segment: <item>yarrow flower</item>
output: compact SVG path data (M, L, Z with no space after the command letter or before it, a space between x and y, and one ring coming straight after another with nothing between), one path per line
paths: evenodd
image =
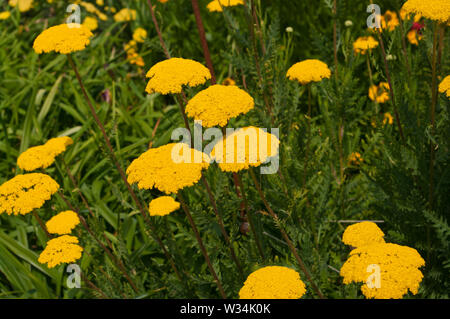
M133 40L140 43L144 42L144 41L147 36L147 31L144 29L140 27L133 32Z
M169 214L180 208L180 203L176 202L172 197L168 196L162 196L160 197L155 199L150 202L149 207L149 211L151 216L164 216Z
M50 199L52 195L58 191L59 187L58 183L49 176L41 173L29 173L31 174L18 175L2 184L0 187L0 214L6 213L9 215L13 214L16 215L25 215L42 206L46 201Z
M303 85L307 84L311 82L318 82L325 78L330 78L331 72L326 64L316 59L309 59L296 63L287 70L287 78L291 80L296 80Z
M237 172L244 169L248 169L250 166L257 167L266 162L269 158L277 155L279 147L279 139L272 134L268 133L261 129L256 127L251 126L239 129L228 135L216 144L211 152L211 159L215 160L219 165L220 169L227 172Z
M49 233L54 234L62 235L71 233L71 231L81 222L76 212L69 210L61 212L55 216L54 216L46 223L46 227Z
M48 268L52 268L58 265L65 263L72 263L80 259L83 249L82 247L78 245L79 242L77 237L72 236L68 235L65 235L49 240L44 250L40 255L37 261L42 264L47 264Z
M103 13L94 5L90 3L86 2L82 2L79 4L85 8L87 12L96 14L101 20L105 21L109 18Z
M343 243L355 247L359 247L371 244L380 243L384 243L384 234L381 230L376 224L372 222L365 221L363 222L359 222L349 226L344 231L342 239Z
M228 86L232 85L236 85L236 82L231 78L228 77L224 79L221 84L224 85Z
M292 269L280 266L268 266L257 270L250 274L239 292L239 299L299 299L305 294L306 290L305 285L301 279L299 273Z
M4 12L0 12L0 20L4 20L8 19L11 15L12 14L8 11L2 11Z
M368 50L376 48L379 44L372 36L368 36L366 37L361 37L357 38L353 45L354 52L357 54L360 53L364 55L366 52Z
M187 144L181 143L172 143L156 148L152 148L142 154L130 164L127 170L128 180L129 184L136 183L140 189L147 189L156 188L167 194L176 193L185 187L191 186L198 182L202 174L202 170L208 168L210 160L208 156L204 153L191 148Z
M213 85L201 91L188 102L186 106L186 112L188 116L201 121L203 126L208 127L212 127L217 125L221 126L225 126L229 119L233 118L241 114L244 114L254 108L254 100L248 93L236 86Z
M423 276L419 268L425 265L425 262L415 249L405 246L389 243L375 243L356 248L352 250L349 257L340 270L340 274L343 278L344 285L353 282L362 282L361 292L368 298L385 299L397 299L401 298L410 291L414 294L417 294L420 282L422 281Z
M94 31L95 30L98 28L98 22L96 18L92 17L86 17L83 22L82 25L89 29L90 31Z
M70 137L66 136L63 137L53 138L49 140L43 145L32 147L24 152L18 157L17 164L20 168L26 171L32 171L41 168L46 168L53 164L57 156L66 150L67 146L71 145L73 141Z
M368 94L369 98L373 101L375 101L378 103L384 103L389 100L389 90L390 92L389 84L386 82L380 82L378 86L376 85L372 85L369 89Z
M386 124L392 125L393 123L393 118L391 114L387 112L385 113L384 114L383 118L383 122L384 126Z
M229 7L233 6L242 5L244 4L244 0L213 0L215 1L211 1L207 6L208 10L211 12L222 12L223 10L222 6L223 7Z
M350 165L358 165L362 163L363 161L363 159L360 153L358 152L354 152L349 155L348 160Z
M136 19L136 10L125 8L122 9L114 15L114 20L117 22L121 22L132 21Z
M18 7L20 12L25 12L30 10L33 4L33 0L9 0L9 5L13 7L19 6Z
M210 71L200 63L193 60L180 58L172 58L157 63L150 69L146 75L146 77L150 79L146 87L145 91L151 94L157 92L162 94L177 93L181 93L183 85L187 85L194 87L204 83L211 78Z
M83 25L71 23L72 24L63 24L51 27L43 31L35 40L33 46L35 52L39 54L43 52L47 53L52 51L64 54L66 54L77 51L83 50L90 42L89 38L93 36L92 32L87 27Z
M438 21L442 23L448 23L450 19L450 1L446 0L429 0L425 1L421 0L409 0L405 2L402 8L406 14L413 13L418 14L428 19Z
M439 92L441 93L445 93L450 99L450 75L449 75L445 77L439 85Z

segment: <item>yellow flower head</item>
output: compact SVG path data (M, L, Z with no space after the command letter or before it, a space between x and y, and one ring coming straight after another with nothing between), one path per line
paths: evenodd
M228 135L215 145L211 153L211 159L214 159L218 163L221 170L229 172L237 172L244 169L248 169L250 166L257 167L266 162L269 158L277 155L280 141L277 137L259 128L250 126L248 127L242 128Z
M411 29L407 34L407 38L410 43L414 45L418 45L420 40L422 40L424 36L416 30L415 29Z
M72 236L68 235L65 235L49 240L44 250L40 255L37 261L42 264L47 264L48 268L52 268L60 264L65 263L72 263L80 259L83 249L82 247L78 245L79 242L77 237Z
M368 95L369 97L372 101L376 101L378 103L384 103L389 100L389 93L390 89L389 88L389 84L385 82L380 82L378 86L374 85L372 85L369 89Z
M0 20L4 20L8 19L11 15L12 14L8 11L2 11L4 12L0 12Z
M35 39L33 47L35 52L39 54L43 52L47 53L52 51L64 54L66 54L77 51L83 50L90 42L89 38L93 36L92 32L85 26L78 24L72 23L70 24L63 24L51 27L45 30Z
M290 67L287 73L287 78L291 80L296 80L303 85L307 84L311 82L318 82L325 78L330 78L331 72L326 64L316 59L308 59L297 63Z
M97 29L98 27L98 22L96 18L92 17L86 17L83 22L82 24L91 31L93 31Z
M156 188L167 194L176 193L185 187L194 185L201 178L202 170L208 168L210 159L207 155L199 151L190 148L187 144L181 143L171 143L160 147L150 149L141 155L131 163L127 170L128 180L129 184L137 183L140 189L147 189Z
M343 278L344 285L353 282L362 282L361 292L368 298L383 299L398 299L403 297L409 291L416 295L423 276L418 268L425 265L425 262L415 249L405 246L389 243L376 243L364 246L352 250L348 259L341 268L340 274Z
M359 222L351 225L346 228L343 235L342 240L345 244L355 247L359 247L371 244L378 243L384 243L384 234L381 230L376 224L372 222L365 221L363 222Z
M406 14L411 13L419 14L424 17L429 19L438 21L442 23L447 23L450 19L450 1L446 0L425 0L427 1L419 0L408 0L403 6L402 8Z
M186 107L186 112L188 116L201 121L203 126L208 127L212 127L217 125L221 126L225 126L229 119L233 118L241 114L244 114L254 108L254 100L248 93L236 86L213 85L200 92L189 101Z
M52 217L46 224L47 229L49 233L54 234L62 235L71 233L71 231L81 222L76 212L68 210L70 211L65 211L61 212L55 216Z
M148 72L146 76L151 79L149 80L145 90L150 94L157 92L162 94L177 93L181 93L183 85L188 85L194 87L204 83L211 78L210 70L198 62L189 59L177 58L172 58L160 62L154 65Z
M169 214L180 208L180 203L176 202L172 197L168 196L162 196L160 197L155 199L150 202L149 207L149 211L151 216L164 216Z
M391 114L387 112L385 114L384 112L383 124L387 124L392 125L393 123L393 118Z
M397 15L395 12L388 10L387 10L384 15L383 15L380 17L381 25L382 30L388 29L386 30L393 31L399 24L399 20Z
M20 168L26 171L32 171L41 168L46 168L54 163L56 156L57 156L66 150L66 147L72 144L73 140L67 136L62 137L53 138L48 141L43 145L32 147L27 150L21 154L18 158L17 163Z
M450 99L450 75L449 75L445 77L439 85L439 92L441 93L445 93Z
M231 85L236 85L236 82L231 78L228 77L226 78L222 81L222 85L230 86Z
M213 0L207 5L207 9L211 12L221 12L223 11L222 7L228 7L232 6L243 5L244 4L244 0Z
M9 0L9 5L16 8L17 4L20 12L25 12L30 10L33 4L33 0Z
M239 299L299 299L305 294L306 290L305 285L301 279L299 273L292 269L280 266L268 266L257 270L250 274L239 292Z
M13 214L16 215L24 215L29 213L35 209L40 208L46 201L50 199L52 195L58 191L59 187L58 183L49 176L41 173L29 173L31 174L17 175L0 186L0 214L6 213L9 215Z
M124 8L118 12L114 15L114 20L117 22L132 21L136 19L136 10L125 8Z
M144 42L144 41L147 36L147 31L145 29L141 28L138 28L134 31L133 36L134 41L141 43Z
M353 43L353 47L354 51L356 54L360 53L364 55L365 54L367 50L373 49L377 47L379 43L372 36L369 36L365 37L360 37Z
M363 159L360 153L356 152L354 152L350 154L348 159L349 163L349 164L354 165L358 165L362 163L363 161Z

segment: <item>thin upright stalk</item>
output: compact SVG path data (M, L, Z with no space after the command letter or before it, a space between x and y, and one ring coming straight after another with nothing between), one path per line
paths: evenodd
M48 231L48 230L46 226L38 215L36 211L34 210L33 209L32 213L34 217L37 221L40 226L44 232L46 234L47 238L51 239L52 237Z
M306 181L307 169L309 161L310 142L311 136L311 84L307 84L308 98L308 103L307 124L307 134L306 147L305 154L304 169L302 181L302 187L304 191L306 187Z
M204 257L211 274L215 280L220 293L223 298L225 299L227 298L221 283L213 267L209 256L204 245L194 221L188 207L184 201L180 193L178 193L177 196L178 199L181 204L182 208L186 215L193 231L197 241L200 247L200 249Z
M88 105L92 115L95 121L100 129L108 149L109 154L115 165L119 173L121 178L125 184L133 200L136 204L142 216L147 223L151 230L151 234L157 242L160 247L163 251L171 266L174 271L179 279L182 280L182 278L179 273L174 263L172 258L165 247L158 235L154 226L151 221L147 215L145 210L143 206L137 197L130 184L129 184L124 171L118 161L113 149L109 138L106 133L105 129L98 116L92 104L85 88L82 80L75 63L72 58L70 54L67 55L70 64L75 73L76 77L78 81L84 97Z
M101 242L90 228L84 218L79 212L65 197L61 191L58 191L58 194L63 201L64 201L68 208L76 213L82 225L91 236L99 245L106 253L111 260L118 268L123 274L126 279L130 284L134 291L138 294L139 290L128 274L124 266L120 260L116 258L106 246Z
M204 55L206 63L207 66L210 71L211 75L211 83L214 84L216 83L216 79L214 70L206 38L203 22L202 20L198 2L197 0L191 0L192 7L193 9L196 22L199 33L200 40Z
M404 56L405 60L406 67L408 75L409 76L411 76L411 68L410 68L408 56L406 46L406 41L404 31L404 22L401 18L400 20L400 30L402 46L402 52ZM398 12L397 11L397 16L400 17L400 13Z
M163 39L162 34L160 30L159 25L156 18L151 0L147 0L148 5L150 9L153 22L154 25L157 32L161 47L162 47L164 53L167 58L170 58L170 54L167 48Z
M431 136L435 136L435 112L437 101L437 94L438 96L437 87L437 56L438 34L438 22L435 22L433 36L432 66L432 83L431 88L432 92L432 98L430 110ZM430 209L434 208L433 207L434 177L435 146L432 140L430 146L430 157L429 180L429 201Z
M300 257L297 251L289 237L281 225L278 216L272 209L266 199L259 183L254 173L252 167L249 170L250 175L253 180L261 199L263 202L269 213L274 220L279 226L282 236L289 248L293 254L299 265L313 289L316 293L321 299L325 299L324 295L321 292L317 286L312 279L312 278L304 263Z
M335 74L336 82L338 79L338 66L337 47L337 1L335 0L333 0L333 46L334 56Z
M390 90L391 103L392 103L394 110L396 121L399 131L403 144L405 144L405 138L403 132L397 107L395 101L395 97L391 79L387 60L386 55L383 38L382 38L380 30L377 29L377 33L380 44L381 49L385 68L385 71L389 86Z
M236 174L238 184L242 194L246 211L247 213L247 219L253 235L255 239L255 242L259 252L263 260L265 260L265 255L263 251L262 246L260 239L257 235L256 229L254 223L253 216L250 212L248 205L247 199L245 193L245 192L240 174Z
M229 236L226 230L225 229L223 221L221 216L218 210L214 197L207 181L206 182L206 178L202 175L201 180L204 185L211 203L215 214L222 234L229 248L231 256L237 267L240 275L243 279L243 275L244 276L242 267L236 255Z

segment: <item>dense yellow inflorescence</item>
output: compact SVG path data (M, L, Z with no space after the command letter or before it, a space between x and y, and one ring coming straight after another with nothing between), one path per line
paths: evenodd
M384 243L384 234L380 228L376 224L376 223L365 221L350 225L345 229L342 240L346 244L355 247L359 247L371 244L380 243Z
M176 202L172 197L168 196L162 196L160 197L155 199L150 202L149 207L149 211L151 216L164 216L169 214L179 209L180 207L180 203Z
M172 58L160 62L154 65L148 72L146 76L150 79L146 87L146 92L151 93L157 92L162 94L177 93L181 93L183 85L189 85L190 87L194 87L204 83L211 78L210 71L204 66L198 62L189 59L177 58Z
M185 187L194 185L201 178L202 170L208 168L210 159L207 155L199 151L190 148L187 144L181 143L171 143L160 147L150 149L141 155L131 163L127 170L128 180L129 183L137 183L140 189L147 189L156 188L167 194L176 193Z
M383 299L397 299L401 298L410 291L414 294L417 294L420 283L423 277L422 273L418 268L425 265L425 262L415 249L405 246L389 243L376 243L356 248L352 251L348 259L341 268L340 273L343 278L344 285L353 282L363 282L361 290L364 295L368 298ZM377 284L377 277L380 279Z
M291 80L296 80L303 85L307 84L311 82L318 82L325 78L330 78L331 72L327 65L323 62L319 60L315 59L308 59L297 63L290 67L287 73L287 78Z
M354 52L357 54L360 53L364 55L368 49L369 50L376 48L379 44L372 36L368 36L366 37L361 37L357 38L353 45Z
M125 8L122 9L114 15L114 20L117 22L121 22L132 21L136 19L136 10Z
M363 159L360 153L358 152L353 152L349 155L348 160L349 164L352 165L358 165L362 163L363 161Z
M52 51L64 54L82 50L91 42L89 38L93 36L92 32L84 25L71 23L72 24L63 24L51 27L43 31L35 40L33 46L35 52L39 54L43 52L47 53Z
M97 29L98 27L98 20L96 18L92 17L86 17L83 22L82 25L89 29L91 31L93 31Z
M71 231L81 222L76 212L68 210L61 212L55 216L54 216L46 223L46 227L49 233L54 234L62 235L71 233Z
M439 85L439 92L441 93L445 93L447 97L449 97L450 99L450 74L443 79Z
M221 126L226 126L228 120L242 114L244 114L254 108L254 100L248 93L236 86L217 85L213 85L201 91L188 102L186 108L186 112L188 116L193 118L198 121L202 121L202 126L206 127Z
M52 268L60 264L67 263L72 263L80 259L83 249L82 247L78 245L79 242L77 237L72 236L68 235L65 235L49 240L44 250L40 255L38 259L38 263L47 264L48 268Z
M228 7L232 6L243 5L244 4L244 0L213 0L215 1L211 1L207 6L207 9L211 12L222 12L223 10L222 6L223 7Z
M4 12L0 12L0 20L4 20L8 19L11 15L12 14L8 11L2 11Z
M369 89L368 94L369 98L373 101L375 101L378 103L384 103L389 100L389 90L390 92L389 84L386 82L380 82L378 86L376 85L372 85Z
M402 8L406 14L413 13L421 15L426 18L438 21L442 23L448 23L450 19L450 1L446 0L425 0L427 1L419 0L409 0L405 2Z
M211 159L214 159L218 163L221 170L229 172L237 172L241 170L247 169L251 166L256 167L266 162L269 158L277 155L280 141L275 135L268 133L261 129L256 127L251 126L239 129L228 135L216 144L211 152Z
M17 175L13 178L0 186L0 214L6 213L9 215L13 214L16 215L24 215L29 213L35 209L40 208L46 201L50 199L52 195L58 191L59 187L58 183L49 176L41 173L31 173L29 174Z
M147 31L144 29L140 27L136 29L135 29L133 33L133 40L140 43L144 42L146 37L147 37Z
M299 299L305 294L306 290L305 285L301 279L299 273L292 269L280 266L269 266L257 270L250 274L239 292L239 299Z
M33 2L33 0L9 0L9 6L16 7L17 5L20 12L24 12L28 11L32 8Z
M63 137L53 138L49 140L44 144L39 146L32 147L27 150L20 155L17 160L17 165L22 169L26 171L32 171L41 168L45 169L54 163L56 156L57 156L66 150L67 146L71 145L73 141L69 136L65 136Z

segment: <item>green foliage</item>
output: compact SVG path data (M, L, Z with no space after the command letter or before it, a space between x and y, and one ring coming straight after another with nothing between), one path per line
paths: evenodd
M248 273L267 265L283 265L298 270L307 286L306 298L318 298L282 237L281 230L285 229L322 293L329 298L364 298L356 284L343 285L339 271L351 250L340 241L347 224L341 220L384 220L379 225L386 235L386 241L416 248L427 263L418 296L409 294L405 298L448 298L450 272L448 213L450 209L450 142L449 100L443 95L438 96L435 132L430 126L432 22L425 19L424 39L417 47L407 43L404 51L401 40L411 26L411 20L404 24L403 35L399 27L382 35L387 53L394 57L388 61L396 103L377 104L366 97L370 84L367 64L369 60L375 84L388 80L380 48L370 52L369 57L354 54L352 44L357 37L370 34L366 26L366 3L346 0L338 1L337 22L338 80L334 78L332 1L268 1L247 1L248 5L224 9L224 13L211 13L206 10L207 1L199 1L209 47L218 82L231 77L255 99L255 110L230 121L229 127L254 126L280 128L280 168L278 174L257 176L267 200L279 217L278 224L270 217L250 175L244 171L240 175L257 237L264 251L264 259L260 254L252 232L243 232L242 198L237 195L234 178L213 164L205 174L244 274L240 276L201 182L182 191L227 296L236 299ZM9 19L0 23L0 184L22 172L15 163L20 153L53 137L69 134L75 142L45 171L59 183L65 196L86 220L95 237L122 263L129 280L88 231L78 225L76 233L85 251L79 263L84 276L82 289L67 289L65 266L49 269L36 261L47 240L33 216L0 216L0 298L216 298L220 297L187 219L181 210L163 218L151 218L157 233L173 258L180 274L178 278L132 199L109 156L104 140L93 119L66 56L53 54L37 55L32 49L33 41L46 27L60 23L65 16L65 1L56 1L51 5L42 0L30 12L21 13L14 8ZM105 5L137 9L137 20L129 22L100 21L90 46L74 55L87 90L122 166L126 168L130 162L150 147L157 147L170 142L172 130L184 124L174 97L145 93L145 71L164 58L146 1L105 1ZM164 4L154 1L157 19L171 55L205 62L190 1L169 1ZM308 92L306 88L286 79L286 71L293 63L310 58L316 58L328 63L333 77L311 86L311 137L308 143ZM124 47L138 26L148 30L148 37L138 50L145 62L143 70L127 61ZM44 221L67 207L61 199L55 196L37 212ZM450 52L444 49L437 73L443 77L449 73ZM135 188L142 202L147 203L162 194L156 190L140 191ZM430 193L430 146L436 145L431 198ZM382 9L399 10L402 1L379 1ZM347 160L353 152L359 152L364 160L358 165ZM394 109L398 109L405 140L401 140ZM253 26L250 2L254 3L259 25ZM386 111L394 117L393 124L382 124ZM189 99L207 85L186 90ZM344 20L353 20L353 27L345 27ZM443 42L448 49L449 36L447 31ZM10 8L6 3L1 3L0 12ZM90 207L85 207L79 191L83 194ZM69 179L68 169L78 184Z

